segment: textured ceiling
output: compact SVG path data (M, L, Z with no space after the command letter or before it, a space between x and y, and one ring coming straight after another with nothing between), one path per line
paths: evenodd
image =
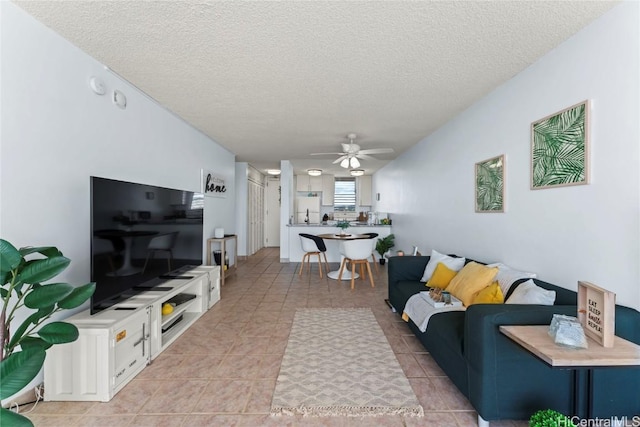
M364 160L361 165L369 174L425 137L493 89L509 79L616 4L610 1L329 1L186 1L15 1L16 4L232 152L259 169L278 167L280 159L291 160L298 171L313 167L329 171L336 156L310 157L309 152L337 152L347 133L356 132L362 149L394 147L395 155L376 155L381 161Z

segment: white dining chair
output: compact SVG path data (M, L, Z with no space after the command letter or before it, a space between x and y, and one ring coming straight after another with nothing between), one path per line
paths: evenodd
M345 267L348 262L351 266L351 288L353 291L355 284L355 273L356 265L360 265L360 276L364 281L365 267L372 287L375 287L371 269L369 262L372 252L372 243L375 239L356 239L342 242L341 248L341 252L344 257L341 264L338 280L342 280L342 275Z
M321 255L324 256L324 265L328 275L329 269L326 253L326 246L323 239L317 236L305 233L299 233L302 250L305 252L303 256L300 268L299 275L301 275L304 268L305 260L307 264L309 272L311 271L310 260L312 255L318 255L318 264L320 277L323 278L323 265Z

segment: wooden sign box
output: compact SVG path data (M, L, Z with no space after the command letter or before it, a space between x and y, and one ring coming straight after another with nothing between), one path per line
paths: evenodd
M578 318L584 330L586 335L604 347L613 347L615 332L615 293L606 290L588 282L578 281Z

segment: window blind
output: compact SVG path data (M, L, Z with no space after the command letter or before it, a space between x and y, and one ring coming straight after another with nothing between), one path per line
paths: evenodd
M350 211L355 212L356 198L356 193L355 178L335 178L334 203L334 211Z

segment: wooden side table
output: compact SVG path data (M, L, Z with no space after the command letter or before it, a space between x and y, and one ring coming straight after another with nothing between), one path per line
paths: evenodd
M548 334L549 325L513 325L509 326L501 326L499 331L552 367L574 370L574 394L573 398L574 414L588 419L592 419L592 403L593 395L592 372L593 368L616 367L625 367L640 366L640 346L615 335L613 347L604 347L592 339L588 337L588 349L573 349L557 345ZM582 369L587 370L587 381L583 391L586 392L587 402L586 414L577 414L580 392L578 371Z
M214 243L219 245L221 254L220 277L220 285L224 286L226 277L234 273L237 267L237 235L226 235L222 238L209 238L207 241L207 265L212 265L212 244ZM231 241L233 248L231 254L229 257L229 264L226 269L224 269L226 256L229 250L228 246Z

